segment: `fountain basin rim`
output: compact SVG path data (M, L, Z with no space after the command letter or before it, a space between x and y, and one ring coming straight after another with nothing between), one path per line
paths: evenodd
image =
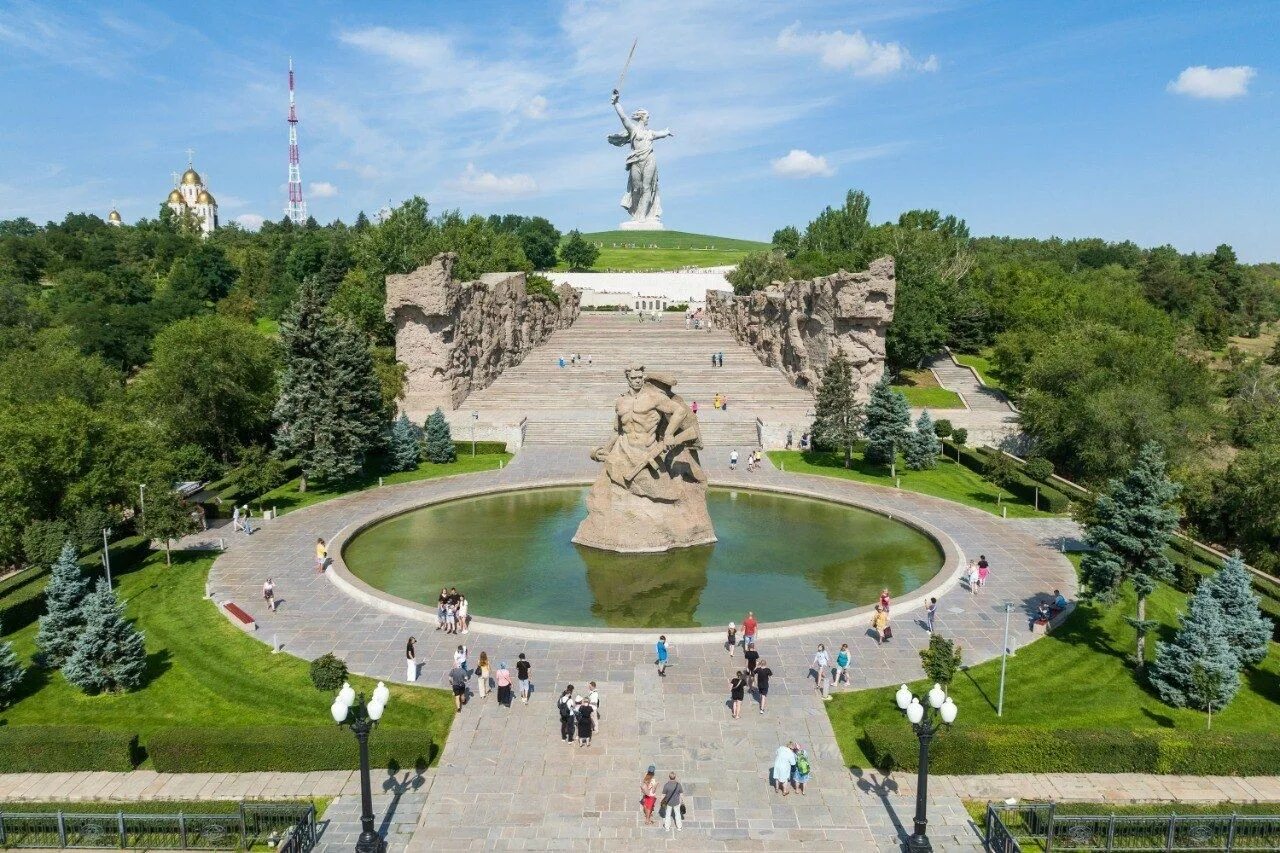
M379 523L421 509L474 498L569 487L590 487L592 478L556 478L522 486L499 485L379 511L346 524L328 543L331 562L325 574L331 583L357 601L393 615L436 625L437 608L396 596L368 584L351 573L344 560L345 546L363 531ZM684 628L613 628L561 626L501 619L474 613L470 623L471 634L543 641L577 641L628 645L652 643L659 634L665 634L672 644L722 644L725 638L724 627ZM893 604L897 612L920 608L930 599L958 586L966 564L964 552L950 535L926 522L907 514L888 512L872 504L849 497L835 497L792 486L768 484L748 485L713 483L711 488L797 497L856 508L902 523L931 538L943 553L943 565L931 579ZM770 639L813 634L821 630L867 629L875 606L871 605L818 616L764 623L761 631Z

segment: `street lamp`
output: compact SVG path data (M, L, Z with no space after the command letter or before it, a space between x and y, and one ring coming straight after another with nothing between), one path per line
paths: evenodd
M471 430L471 454L474 458L476 454L476 442L475 435L476 423L479 417L479 411L472 411Z
M344 682L331 707L331 716L340 726L346 723L357 738L359 748L362 809L361 822L362 830L355 847L356 853L385 853L385 843L374 829L374 816L372 806L368 743L368 737L375 724L382 716L389 698L389 690L380 680L367 704L363 694L358 695L348 682Z
M112 532L111 528L102 528L103 544L103 552L102 557L109 588L112 584L108 538Z
M139 483L139 488L140 504L139 511L141 532L145 537L145 495L146 483Z
M932 847L927 835L927 815L926 811L928 768L928 750L930 741L943 725L949 725L954 722L958 710L956 704L936 682L926 696L930 712L904 683L895 694L895 702L905 713L919 739L920 746L916 800L916 811L913 821L913 834L907 839L907 850L911 853L932 853Z

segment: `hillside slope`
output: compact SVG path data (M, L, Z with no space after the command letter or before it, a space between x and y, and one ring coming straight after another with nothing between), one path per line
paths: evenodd
M600 247L600 255L593 269L600 271L646 271L669 270L692 266L703 267L735 264L744 254L767 249L768 243L675 231L613 231L583 233L582 237Z

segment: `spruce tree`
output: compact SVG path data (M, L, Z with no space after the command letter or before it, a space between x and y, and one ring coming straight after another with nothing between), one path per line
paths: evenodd
M63 545L61 555L53 566L45 591L45 615L40 618L36 640L37 660L42 667L55 668L61 665L71 654L85 621L81 610L89 591L89 580L81 570L75 548L68 542Z
M1150 669L1150 682L1162 701L1175 707L1191 707L1203 710L1220 709L1230 702L1239 688L1239 662L1232 650L1221 609L1205 584L1201 584L1181 618L1181 624L1172 642L1158 644L1156 658Z
M859 436L864 418L862 406L858 403L852 376L852 368L843 351L838 351L829 361L823 373L817 396L812 430L814 446L825 449L843 450L845 468L851 466L853 446Z
M1232 650L1240 662L1240 669L1260 663L1267 655L1273 632L1273 623L1262 614L1258 597L1253 590L1250 576L1238 550L1232 553L1221 568L1200 584L1217 603L1222 612L1224 629Z
M409 471L417 468L421 458L420 432L403 412L393 423L389 438L389 460L394 471Z
M357 474L363 468L367 455L381 443L383 398L370 353L360 334L344 321L336 320L324 310L323 299L315 282L309 279L302 283L292 314L280 325L284 354L284 370L274 416L281 425L276 437L277 451L285 458L296 458L302 469L300 491L305 491L309 478L334 482Z
M927 470L936 467L937 459L941 451L941 442L936 432L934 422L926 409L917 421L915 433L909 434L904 450L907 467L913 470Z
M456 460L456 450L452 438L449 424L441 408L437 408L425 421L425 456L431 462L439 464L452 462Z
M1112 480L1106 492L1097 498L1092 519L1086 527L1086 542L1092 547L1081 562L1081 575L1088 596L1103 601L1111 601L1125 581L1131 583L1137 596L1136 618L1127 620L1137 631L1135 663L1139 671L1145 667L1145 637L1155 624L1146 619L1146 601L1160 581L1172 581L1173 566L1166 553L1170 538L1177 526L1179 515L1174 503L1180 488L1167 478L1163 451L1157 444L1149 443L1141 449L1133 466L1123 477Z
M892 389L887 373L873 389L866 409L866 420L864 431L867 441L864 456L867 462L895 465L897 452L904 447L910 427L910 410L904 395Z
M11 643L3 642L0 646L0 708L7 707L22 681L25 673ZM0 634L4 633L0 625Z
M122 607L105 579L99 579L97 587L85 600L85 624L71 655L63 665L62 672L67 681L87 693L128 691L141 686L146 667L145 638L124 617Z

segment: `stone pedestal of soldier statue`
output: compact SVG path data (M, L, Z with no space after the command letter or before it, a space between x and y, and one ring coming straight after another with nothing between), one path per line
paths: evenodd
M676 380L634 365L625 371L629 390L616 400L614 435L607 444L594 450L590 457L604 465L587 498L588 516L580 525L572 541L586 546L621 552L657 552L717 541L706 504L707 479L696 454L701 445L697 417L674 390Z

